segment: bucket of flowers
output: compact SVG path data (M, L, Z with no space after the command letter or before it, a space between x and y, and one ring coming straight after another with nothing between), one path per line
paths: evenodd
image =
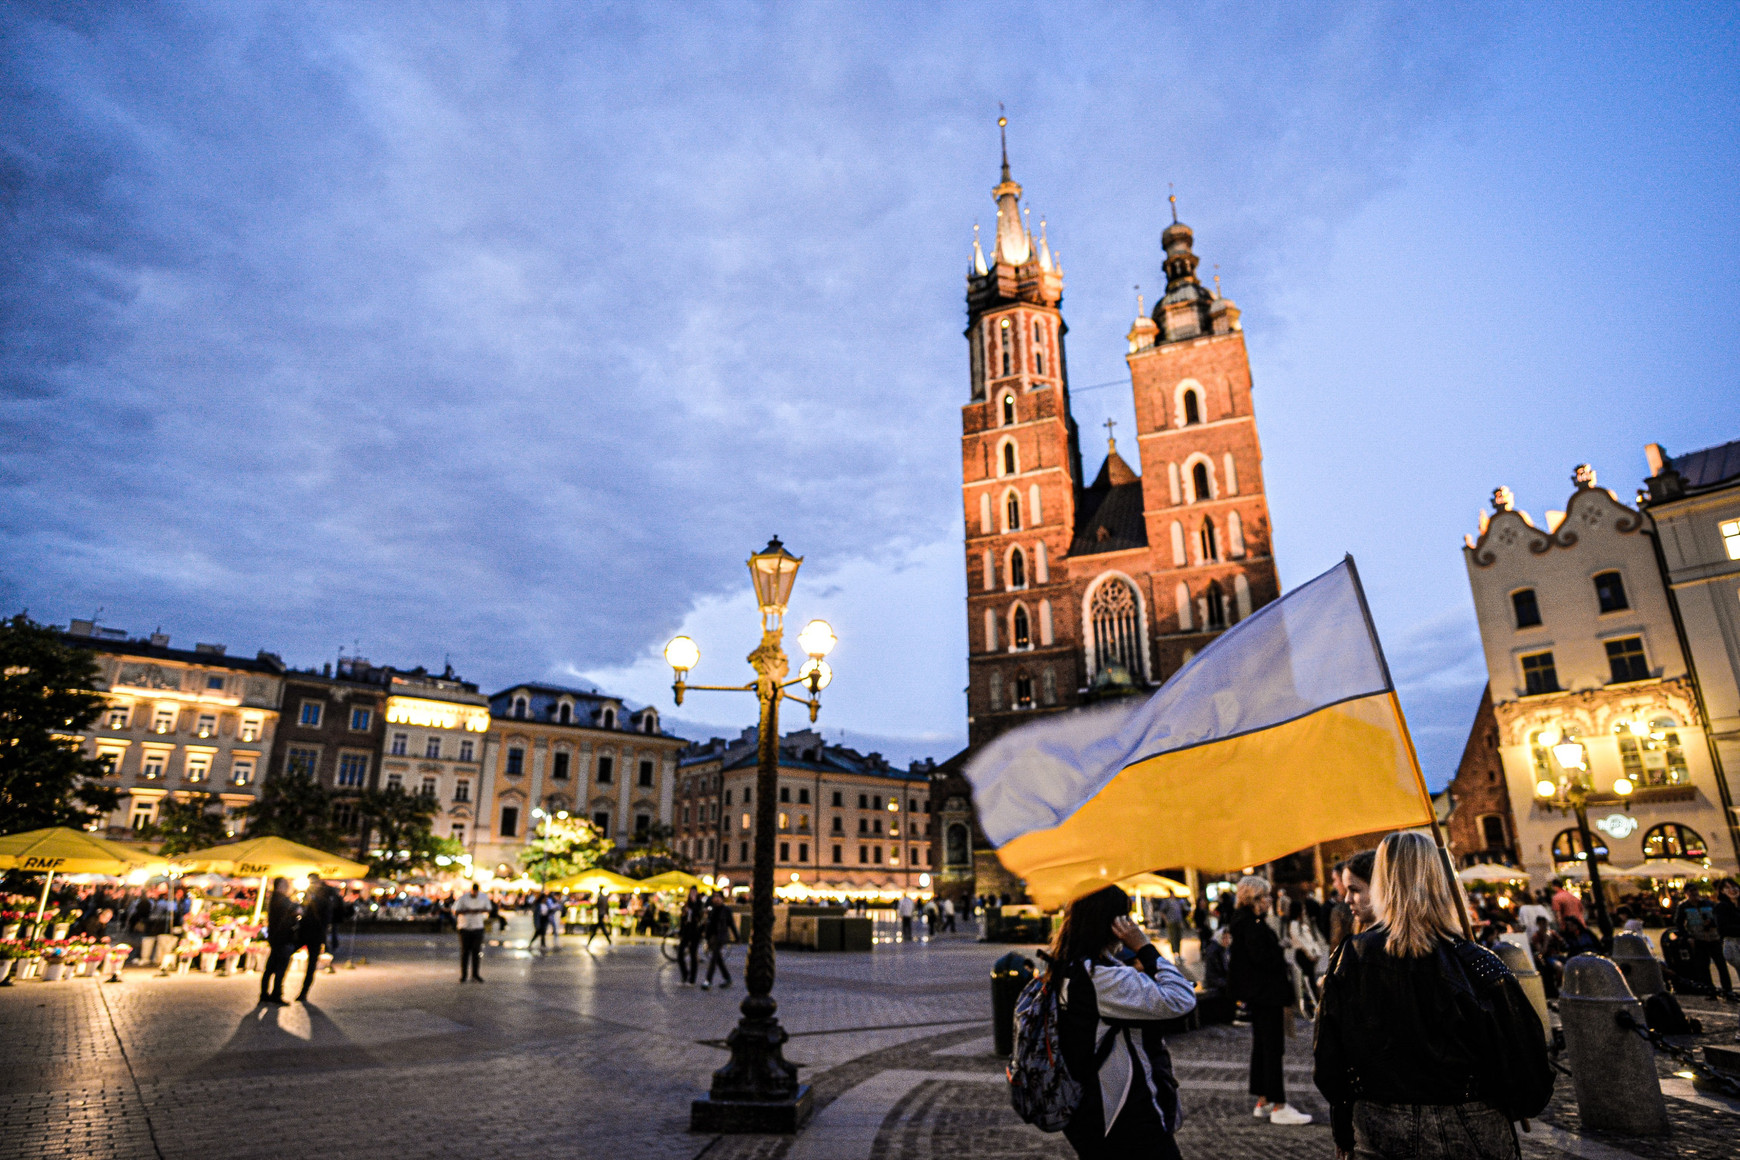
M107 936L99 941L86 938L83 948L83 962L80 975L95 976L101 973L109 952Z
M117 976L119 968L123 966L131 954L133 949L130 944L113 944L106 946L101 968L102 973L112 978Z
M254 939L246 944L246 970L250 972L262 971L270 952L270 944L264 940Z
M41 954L42 960L41 977L44 982L54 982L60 979L65 968L64 955L64 947L57 941L51 940L41 944Z
M17 910L7 909L0 912L0 941L12 941L18 939L26 913Z
M25 953L25 947L15 940L0 940L0 985L9 985L12 972Z
M57 914L52 924L52 940L57 941L63 941L67 939L73 923L71 919L67 919Z
M215 973L217 962L219 957L220 949L216 943L206 942L199 948L199 969L204 973L210 974Z

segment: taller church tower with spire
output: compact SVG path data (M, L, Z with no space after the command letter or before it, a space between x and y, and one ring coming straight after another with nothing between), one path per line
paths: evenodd
M1061 266L1050 248L1043 221L1036 241L1020 205L1022 188L1011 176L1004 128L1001 180L992 192L998 208L989 255L975 233L966 293L970 386L962 417L962 463L969 639L968 752L1038 714L1156 688L1231 625L1279 595L1245 342L1236 305L1200 283L1191 230L1173 215L1161 238L1167 290L1149 315L1140 311L1125 338L1135 406L1134 468L1111 438L1095 475L1086 478L1078 429L1070 410ZM946 863L962 855L945 842Z

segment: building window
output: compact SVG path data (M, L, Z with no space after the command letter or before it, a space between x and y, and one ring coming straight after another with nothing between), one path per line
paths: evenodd
M396 756L406 756L408 747L408 734L402 733L394 733L389 754Z
M425 755L426 759L439 759L441 755L441 740L439 736L431 736L426 738Z
M1621 758L1623 774L1638 786L1671 786L1689 784L1690 776L1674 718L1663 716L1647 722L1618 722L1613 726Z
M1006 500L1007 531L1014 531L1019 530L1021 526L1021 519L1019 498L1016 493L1010 492Z
M152 728L153 733L166 734L173 731L176 723L177 711L174 707L164 707L160 706L155 711Z
M1224 629L1227 624L1227 615L1225 595L1217 581L1210 581L1205 594L1206 616L1206 627L1211 630Z
M500 837L516 837L518 833L519 808L513 806L503 806L500 815Z
M314 701L302 701L298 720L301 727L318 728L321 724L323 712L323 703Z
M607 707L602 711L601 718L602 727L606 729L614 729L616 724L615 709Z
M1535 695L1558 692L1559 687L1553 655L1550 651L1522 656L1521 661L1525 682L1525 695Z
M843 834L844 830L844 819L837 815L832 818L832 832L836 834Z
M809 848L807 843L798 843L798 862L807 864Z
M184 775L186 781L199 782L208 780L212 758L210 754L194 754L190 753L185 760Z
M217 734L217 718L215 714L202 714L197 717L195 732L199 738L208 738Z
M421 781L420 796L430 799L438 797L438 779L433 776L425 776Z
M740 815L740 829L743 831L750 831L752 824L752 816L746 812Z
M452 823L451 830L451 836L454 841L463 845L466 838L466 828L465 823Z
M1195 390L1187 390L1183 396L1185 425L1193 425L1201 422L1198 398Z
M1199 533L1199 540L1203 560L1211 562L1219 560L1218 536L1212 519L1205 518Z
M512 716L516 719L523 719L527 716L528 702L524 696L515 698L512 709Z
M464 739L460 742L458 760L462 762L472 762L475 758L474 742L469 739Z
M1015 395L1011 392L1006 392L1003 397L1002 404L1002 421L1004 425L1012 425L1017 421Z
M1587 855L1582 844L1579 832L1575 829L1566 829L1558 833L1553 840L1551 849L1554 862L1560 864L1587 860ZM1605 864L1608 860L1609 850L1596 838L1595 854L1597 861Z
M805 805L810 804L810 790L806 787L800 787L798 791L798 804Z
M872 857L874 865L883 863L883 849L880 845L872 847Z
M746 863L750 861L749 844L746 842L740 842L739 848L740 854L740 861Z
M557 751L552 757L552 779L557 780L565 780L569 779L570 754L565 751Z
M386 776L386 789L388 793L403 792L403 775L398 772L389 772Z
M1650 675L1640 636L1605 641L1605 648L1610 666L1611 682L1616 683L1647 679Z
M654 762L650 760L641 760L639 764L639 775L638 786L645 788L651 788L654 784Z
M858 851L860 864L867 864L869 860L869 848L861 844Z
M366 754L342 753L339 759L337 784L342 787L362 787L367 780L368 758Z
M647 839L651 826L651 816L644 813L636 813L635 818L635 838L642 841Z
M897 847L891 847L888 852L889 854L889 860L891 864L900 865L900 849Z
M1708 849L1702 836L1687 826L1671 822L1657 825L1645 832L1642 844L1644 859L1683 858L1698 861L1707 859Z
M305 747L291 747L288 751L286 769L292 776L315 777L319 756L319 750Z
M461 778L456 781L454 797L454 802L470 802L470 780Z
M1594 576L1594 583L1600 612L1605 613L1628 609L1629 605L1620 572L1605 572Z
M1523 589L1511 594L1516 627L1520 629L1541 625L1542 621L1535 590L1531 589Z
M861 835L868 834L869 819L866 817L860 817L858 831Z
M102 767L102 776L112 776L117 775L124 757L124 749L99 749L97 756L97 760Z
M1719 529L1728 558L1732 560L1740 560L1740 520L1721 521Z
M1015 699L1017 708L1030 709L1033 705L1032 681L1030 677L1018 676L1015 682Z
M370 709L364 708L353 708L350 715L350 730L360 732L367 731L370 727L372 720L372 713Z
M1005 318L1001 322L1000 328L1001 338L1001 356L1002 376L1008 376L1013 373L1012 369L1013 347L1012 333L1009 319Z
M155 819L156 805L155 801L143 801L137 800L133 803L131 819L131 825L134 830L139 830L153 823Z
M610 827L610 814L606 811L597 811L592 816L593 823L601 836L609 837L611 832Z
M600 784L608 784L612 782L613 776L613 758L609 756L600 756L597 760L596 782Z
M119 708L111 708L107 714L107 728L112 731L126 730L129 726L130 712L129 706Z
M564 702L559 705L557 713L557 719L559 723L570 723L571 719L571 708L570 703Z
M1009 569L1009 577L1011 586L1017 588L1025 587L1027 582L1025 561L1023 552L1018 548L1010 554Z
M357 821L357 814L353 803L348 800L333 803L332 814L332 819L334 826L339 832L349 834L355 832Z
M239 757L232 760L231 781L236 785L247 785L253 781L255 770L255 762L253 758L245 758Z
M1005 442L1002 449L1002 456L1003 474L1008 475L1018 474L1017 452L1013 442Z
M778 852L778 861L783 862L788 862L791 860L790 855L791 851L789 842L780 842Z
M1211 498L1212 492L1208 468L1206 464L1199 461L1192 468L1193 502L1200 502L1205 501Z
M1480 822L1485 847L1490 850L1503 850L1507 845L1507 837L1505 825L1501 815L1489 814L1481 817Z
M866 809L870 808L867 794L859 794L858 807L860 809Z
M510 776L521 776L524 771L524 760L525 752L523 748L515 746L507 750L506 774Z
M1135 679L1141 680L1136 597L1128 584L1117 578L1108 578L1095 591L1090 607L1097 671L1104 672L1113 665L1121 666Z
M1017 605L1013 615L1012 633L1014 646L1019 649L1025 649L1031 647L1031 641L1028 616L1024 608Z
M263 731L263 721L261 717L252 715L245 715L242 720L239 738L242 742L251 743L259 741Z
M224 688L225 680L222 676L208 676L206 680L206 686L207 690L220 691Z
M833 791L831 797L833 808L843 808L843 793L840 791Z
M843 846L835 844L831 848L831 859L834 864L843 864Z

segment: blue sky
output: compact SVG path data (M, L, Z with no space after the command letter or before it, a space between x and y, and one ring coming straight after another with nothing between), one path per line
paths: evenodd
M670 708L659 646L681 628L701 642L705 682L739 680L755 632L742 559L775 532L807 559L792 616L828 615L842 638L822 725L898 758L951 753L964 736L965 636L957 440L966 384L962 291L973 223L993 220L997 102L1009 108L1011 162L1065 267L1072 378L1079 387L1119 380L1135 285L1157 286L1167 183L1247 325L1279 567L1290 585L1356 554L1432 781L1451 773L1484 678L1459 546L1492 486L1506 482L1530 512L1561 505L1579 461L1628 498L1651 440L1677 452L1736 438L1739 35L1733 6L874 5L563 6L405 5L5 5L0 363L0 603L57 622L101 610L106 624L317 664L356 643L377 662L454 666L490 689L532 677L592 683ZM674 716L698 736L747 724L752 706L695 699ZM1076 391L1082 427L1132 419L1127 386Z

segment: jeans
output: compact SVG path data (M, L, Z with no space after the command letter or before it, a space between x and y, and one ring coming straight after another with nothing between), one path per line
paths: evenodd
M1710 979L1710 967L1714 966L1720 980L1720 989L1724 992L1732 991L1732 983L1723 949L1723 944L1714 940L1689 940L1692 958L1690 972L1695 981L1701 985Z
M472 978L481 981L480 962L485 931L481 929L461 929L459 933L461 953L461 982L466 981L468 974Z
M294 944L288 941L272 943L261 977L261 998L282 1000L283 994L284 977L295 948Z
M1286 1103L1283 1069L1285 1042L1282 1007L1274 1005L1250 1003L1248 1007L1252 1030L1252 1042L1250 1062L1250 1093L1277 1105Z
M299 994L301 998L305 999L309 993L313 977L318 969L320 957L324 949L324 944L317 938L301 942L297 946L292 948L292 955L297 947L305 947L307 951L307 960L305 972Z
M700 940L698 936L683 935L678 939L677 958L682 981L692 985L698 981L699 969L699 950Z
M723 977L723 983L728 986L732 980L724 955L726 944L722 942L714 943L710 942L708 947L709 953L707 968L706 983L711 984L716 968Z
M1514 1130L1503 1113L1480 1101L1454 1105L1385 1105L1359 1101L1353 1109L1356 1160L1518 1160L1519 1149Z

